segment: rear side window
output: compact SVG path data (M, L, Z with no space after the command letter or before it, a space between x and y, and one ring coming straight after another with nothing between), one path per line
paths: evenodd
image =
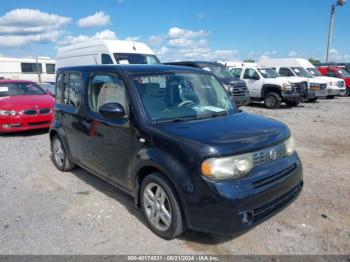
M42 64L40 63L36 64L38 63L21 63L21 69L22 73L42 73Z
M46 64L46 73L49 74L55 74L55 64Z
M82 83L81 75L78 73L66 73L62 74L62 73L58 75L57 79L56 102L62 104L69 106L78 108L79 107L81 103Z
M110 103L118 103L122 105L126 111L127 109L126 102L125 87L123 82L120 77L116 75L102 74L96 74L91 79L88 92L89 100L90 107L93 111L98 112L100 107L105 104Z
M102 54L101 57L101 64L113 64L113 62L110 55L106 54Z
M244 73L244 79L259 79L259 76L257 72L253 69L246 69Z
M282 67L281 69L280 67L279 73L281 76L285 76L287 77L294 76L293 72L288 68L284 67Z

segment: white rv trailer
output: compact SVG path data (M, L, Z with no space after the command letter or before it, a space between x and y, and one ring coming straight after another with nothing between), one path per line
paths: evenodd
M0 78L10 79L17 80L28 80L40 83L43 82L55 82L55 60L51 59L47 57L27 58L18 58L4 57L0 57Z
M139 42L116 40L90 40L83 43L63 47L58 49L57 56L57 68L73 66L107 64L160 64L160 62L155 54L146 44Z

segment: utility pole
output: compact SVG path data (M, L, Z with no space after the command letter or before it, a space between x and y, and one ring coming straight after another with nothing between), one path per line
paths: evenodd
M332 41L332 37L334 24L334 20L335 10L337 6L341 6L345 5L346 1L347 0L338 0L337 3L338 4L332 4L331 14L330 21L328 37L327 51L326 60L327 65L329 62L329 55L331 47Z

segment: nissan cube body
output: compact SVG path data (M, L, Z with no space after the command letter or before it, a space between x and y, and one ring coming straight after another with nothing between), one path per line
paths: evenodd
M206 232L226 234L237 234L246 231L282 209L295 200L301 191L303 186L301 161L294 149L294 141L287 126L280 122L263 117L237 111L224 87L212 73L195 68L159 65L104 65L63 68L58 70L53 128L49 131L54 164L62 171L68 171L78 165L128 193L135 199L135 205L141 209L147 223L153 232L166 239L172 239L188 229Z

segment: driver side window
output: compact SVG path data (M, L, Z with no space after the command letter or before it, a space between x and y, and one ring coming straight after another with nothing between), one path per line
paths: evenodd
M123 106L126 111L127 109L127 104L126 100L125 87L120 77L116 75L102 74L96 74L91 79L88 92L89 102L90 107L93 111L98 112L100 107L105 104L110 103L118 103Z
M288 77L294 76L293 72L288 68L284 67L281 67L283 68L280 68L279 73L280 75Z
M260 78L257 72L253 69L246 69L244 75L244 79L249 79L256 80L260 79Z

